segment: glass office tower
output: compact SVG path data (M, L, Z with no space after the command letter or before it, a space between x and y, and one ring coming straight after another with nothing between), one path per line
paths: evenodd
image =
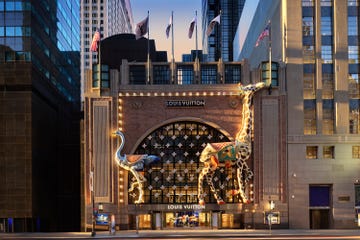
M202 22L203 38L202 42L204 54L207 54L207 61L218 61L221 55L223 61L233 61L233 40L235 36L240 17L246 0L226 0L222 1L216 0L202 0L202 15L203 17ZM211 20L220 14L221 9L221 17L220 24L217 24L212 33L208 37L206 34L207 27Z
M121 33L132 33L133 19L130 0L81 0L81 10L80 14L81 22L81 83L81 91L83 94L86 71L92 69L92 64L97 62L97 53L90 51L91 42L96 29L99 29L101 34L101 39L103 39Z
M0 213L0 228L7 232L32 231L78 231L80 223L80 149L79 145L80 93L80 68L79 1L71 0L60 0L56 1L40 0L36 1L24 0L0 0L0 145L0 200L1 204Z

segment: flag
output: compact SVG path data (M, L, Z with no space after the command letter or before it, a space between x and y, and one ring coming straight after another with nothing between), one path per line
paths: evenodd
M260 44L260 40L261 42L266 36L270 36L270 23L268 23L264 29L260 34L256 42L255 47L256 47Z
M196 15L192 21L191 21L188 33L189 40L190 39L192 38L192 33L193 35L194 28L197 23L197 20Z
M136 25L135 32L136 38L137 40L147 33L148 31L148 24L149 16L147 17Z
M172 24L172 16L170 16L170 19L168 24L166 28L166 37L169 38L170 28L171 30Z
M213 30L216 23L216 21L219 25L220 23L220 15L222 14L220 14L212 20L209 25L207 29L207 36L209 36Z
M100 40L100 30L99 32L98 28L94 34L90 48L91 51L93 52L97 52L98 48L98 43Z

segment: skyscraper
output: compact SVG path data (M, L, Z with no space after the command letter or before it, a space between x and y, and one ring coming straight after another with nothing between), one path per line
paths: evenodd
M0 200L1 204L0 213L0 222L5 231L79 231L80 211L79 197L80 191L79 173L80 169L79 132L80 106L80 79L79 64L80 60L79 19L80 4L76 0L42 1L19 0L11 1L0 0L0 7L0 140ZM67 216L71 213L72 217Z
M267 161L263 165L270 171L258 182L265 188L257 195L262 195L266 198L281 199L281 203L275 200L278 209L288 209L289 228L350 228L358 226L360 209L360 130L360 89L359 20L360 0L266 0L260 1L251 19L240 19L238 38L234 39L234 45L237 49L236 60L247 59L251 69L258 69L261 78L268 79L271 75L272 89L271 96L279 102L269 101L264 105L265 119L264 129L272 129L262 135L271 140L263 143ZM277 173L285 164L287 178L283 178ZM289 190L284 192L278 191L277 185ZM269 72L270 58L272 63L272 73ZM266 34L270 22L271 34ZM257 44L257 39L261 39L264 35L268 35ZM250 12L244 8L244 14ZM286 164L282 159L287 159Z
M101 34L101 39L121 33L132 33L133 20L131 6L129 0L81 0L81 11L80 15L81 21L81 81L81 94L83 94L85 73L85 69L92 69L92 63L96 63L97 59L97 54L90 51L91 42L96 29L99 29Z
M222 1L218 0L202 0L202 15L203 17L202 22L203 38L202 42L204 54L207 54L207 61L218 61L221 55L223 61L233 61L233 45L232 43L236 33L237 27L245 2L245 0L226 0ZM210 21L220 14L221 10L220 23L221 24L217 24L211 34L207 37L206 31Z

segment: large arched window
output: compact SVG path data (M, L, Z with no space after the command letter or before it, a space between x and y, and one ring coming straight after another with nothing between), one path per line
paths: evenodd
M192 121L180 121L161 126L143 139L136 149L135 154L154 154L161 157L161 161L149 166L145 166L143 173L147 180L144 184L144 203L147 204L175 203L179 204L186 203L197 203L198 176L204 164L199 162L200 154L208 142L226 142L231 141L217 129L206 124ZM238 187L236 181L236 167L218 169L213 179L216 187L220 189L220 193L225 201L229 203L239 203L239 198L230 194L230 190ZM208 203L217 203L205 180L203 184L207 194L204 200ZM134 199L137 197L134 192L129 192L129 204L134 203ZM129 185L136 180L129 173Z

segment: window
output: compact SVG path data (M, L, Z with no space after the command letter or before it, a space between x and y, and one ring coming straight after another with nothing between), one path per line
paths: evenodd
M331 186L329 185L310 185L309 188L309 203L310 207L329 207L331 204Z
M360 71L358 66L360 62L359 45L359 0L348 0L348 64L348 82L349 104L349 134L360 134L360 118L359 114L360 102L360 86L359 81Z
M315 99L315 81L314 77L315 78L314 74L305 74L305 72L303 77L304 85L304 99Z
M348 52L349 64L352 64L359 63L359 47L357 46L348 46Z
M352 149L352 158L356 159L360 159L360 146L353 146Z
M333 99L334 97L334 87L335 89L334 82L334 78L333 73L327 73L323 72L322 77L322 89L323 87L322 94L322 98L325 99Z
M332 99L323 99L322 104L323 102L323 119L322 124L323 122L322 133L325 134L333 134L334 132L334 100Z
M306 159L317 159L318 157L318 147L316 146L307 146L306 149Z
M303 58L304 64L310 64L315 63L315 50L314 45L303 45Z
M154 77L153 83L156 84L170 84L171 75L169 65L154 65L153 68L153 79Z
M132 65L130 66L129 67L129 83L132 84L146 84L146 70L145 65Z
M177 81L177 83L180 85L188 84L192 84L194 80L194 75L193 66L191 65L177 65L177 69L176 71L177 77L176 75Z
M5 54L5 60L6 62L10 62L15 60L15 52L10 51L6 51Z
M350 99L349 102L349 132L352 134L358 134L360 130L360 116L359 112L360 104L360 99Z
M331 36L332 34L332 20L331 16L324 16L326 17L321 17L321 35L324 36Z
M360 208L360 184L356 184L355 187L355 207Z
M334 153L335 149L334 151L335 147L333 146L323 146L323 158L326 159L333 159L335 158Z
M348 6L359 6L359 4L358 0L348 0Z
M201 68L201 78L202 84L216 84L217 82L217 65L202 65Z
M302 6L307 7L313 7L314 5L314 0L302 0Z
M317 131L316 124L316 100L314 99L307 99L309 100L304 100L304 134L307 135L315 135Z
M240 83L241 81L241 65L225 65L225 83L229 83L231 84L236 83Z
M332 46L330 45L322 45L321 48L321 56L323 63L332 63L333 61L333 55Z
M274 86L278 86L278 63L274 62L272 62L271 65L271 85ZM262 62L261 66L262 70L262 81L266 83L270 82L270 71L269 62Z
M333 5L332 2L334 0L320 0L321 6L332 6Z
M351 36L357 36L358 32L358 16L348 16L348 35Z
M16 61L31 61L31 53L29 52L16 52Z
M303 36L312 36L314 35L314 31L313 22L314 20L312 16L308 16L310 17L303 17L303 22L302 22L303 24L302 29L303 27Z
M305 64L303 65L303 69L304 91L304 99L315 99L315 64ZM305 59L305 56L304 57Z

